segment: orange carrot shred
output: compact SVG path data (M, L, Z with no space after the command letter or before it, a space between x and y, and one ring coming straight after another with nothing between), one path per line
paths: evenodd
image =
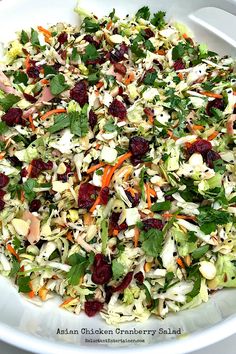
M177 258L176 263L177 261L177 263L181 268L185 269L185 266L181 258Z
M208 137L208 141L214 140L219 134L220 133L216 131L214 132Z
M20 258L18 254L13 247L9 244L8 243L6 247L7 249L11 254L15 256L18 261L19 262L20 262Z
M117 236L119 234L119 230L115 229L113 231L113 236Z
M108 22L108 23L106 27L107 31L108 29L109 31L112 26L113 22L112 21Z
M132 72L130 72L127 77L124 81L124 82L126 86L130 84L130 83L134 81L135 77L134 73Z
M38 25L38 30L46 35L50 37L51 36L51 32L44 28L45 27L39 26Z
M102 188L106 187L106 182L110 167L109 165L105 167L104 170L103 176L102 179Z
M148 209L152 208L151 207L151 203L152 205L151 200L150 192L149 188L150 188L148 183L145 184L146 189L147 199Z
M43 115L41 117L42 120L44 120L48 118L49 116L60 113L65 113L67 112L66 109L60 108L56 109L54 109L49 111Z
M140 232L137 226L136 228L135 226L134 231L134 236L133 240L134 244L134 247L137 247L138 245L139 238Z
M101 167L102 167L106 164L104 162L100 162L102 163L99 163L90 167L87 171L87 174L89 174L97 170Z
M60 307L62 307L68 304L75 299L71 297L67 299L61 304L60 303Z
M223 96L221 94L217 94L212 92L204 91L200 91L202 92L198 92L201 94L208 97L218 98L222 98Z
M161 49L160 49L155 52L160 55L165 55L165 50Z
M1 161L4 157L6 153L7 152L1 152L0 155L0 159Z
M188 39L190 37L185 33L181 36L185 39Z
M113 166L108 174L106 182L106 186L109 186L111 180L114 173L117 168L121 166L124 161L132 156L132 153L130 152L128 152L126 153L119 158L117 163Z
M33 130L31 131L35 131L36 128L35 127L33 122L33 118L32 115L29 115L28 119L29 119L31 129Z
M100 204L100 196L98 196L95 201L93 205L90 209L91 210L89 210L92 214L93 212L96 208L96 206Z
M49 80L45 79L42 79L40 82L43 84L47 85L48 83L49 85Z
M200 125L193 125L190 127L194 130L203 130L206 128L204 126Z

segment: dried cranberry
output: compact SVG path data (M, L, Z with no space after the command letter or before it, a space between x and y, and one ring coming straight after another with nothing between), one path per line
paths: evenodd
M37 100L35 97L26 93L23 93L25 99L31 103L35 103Z
M149 28L147 28L143 30L145 39L148 39L155 36L154 32Z
M138 282L142 284L144 280L144 276L142 272L140 271L134 275L134 277Z
M20 174L22 178L27 176L28 174L28 172L26 168L23 168L20 173Z
M123 76L125 76L127 71L127 69L125 65L120 63L115 63L114 66L114 71L122 75Z
M7 158L13 166L18 167L22 166L22 162L15 156L10 156Z
M148 116L154 116L154 110L150 108L146 107L145 109L144 107L144 113Z
M115 292L119 292L123 291L128 287L132 280L133 276L133 272L130 272L126 274L126 275L121 282L117 287L113 287L112 291Z
M109 107L108 111L110 115L114 116L112 117L117 117L122 120L126 118L127 112L125 105L120 101L118 99L114 99L110 106Z
M65 163L66 168L66 172L62 174L57 174L57 178L58 180L66 182L68 179L68 175L71 171L71 166L70 168L69 164Z
M206 107L206 112L209 116L213 116L212 109L212 108L216 108L222 111L224 110L225 106L223 99L219 98L217 98L213 100L208 102L207 106Z
M103 307L103 303L100 302L96 300L88 300L90 301L86 301L84 305L84 309L87 316L92 317L96 315L97 313L101 311Z
M208 167L213 168L214 166L213 160L214 161L221 159L221 158L220 154L214 151L215 150L211 150L207 152L206 158L206 162L208 166Z
M183 59L177 59L179 60L175 61L173 66L175 71L181 70L185 69L185 65L183 61L181 60Z
M89 183L85 183L80 186L78 198L78 207L81 208L87 209L91 208L98 195L98 187L95 186Z
M131 102L129 96L126 94L122 94L123 101L124 101L126 105L131 105Z
M126 222L124 221L123 223L119 224L118 223L120 217L120 213L117 213L113 212L110 217L109 222L109 234L112 234L114 230L123 231L121 230L126 230L128 227Z
M5 191L1 190L0 191L0 199L2 199L6 193Z
M41 205L41 201L37 199L33 199L35 200L32 200L29 206L30 213L31 212L36 212L40 209Z
M5 203L3 200L0 200L0 211L4 209Z
M66 60L67 56L67 50L66 49L62 50L62 49L58 51L58 53L62 59L62 60Z
M29 78L36 79L39 77L40 73L39 69L35 66L29 66L31 67L27 69L27 74Z
M58 41L61 45L68 41L68 34L66 32L62 32L58 37Z
M89 120L88 118L89 122L89 125L92 130L93 130L97 123L97 116L91 109L89 112Z
M114 63L119 62L125 59L124 55L128 53L128 46L124 43L123 43L118 47L120 48L115 49L113 52L109 53L109 57L110 61L114 64Z
M109 199L109 188L107 187L105 187L101 189L100 194L100 201L102 205L106 205L108 203Z
M44 162L43 165L43 170L51 170L53 167L53 162L51 161L47 161L49 162Z
M108 264L105 258L102 254L97 254L95 257L94 263L93 265L92 280L95 284L102 285L106 283L108 283L112 276L112 269L110 264Z
M87 83L85 80L82 80L77 83L76 84L73 89L70 90L70 98L74 100L79 103L82 108L86 103L88 103Z
M143 220L143 229L144 231L148 231L148 230L152 229L152 228L161 230L162 229L164 225L163 225L162 221L154 218L150 218L150 219Z
M149 150L149 142L145 139L141 137L137 136L135 136L131 138L129 144L129 148L132 153L133 156L135 157L139 157L145 155Z
M174 199L172 195L166 195L165 198L165 200L169 201L173 201Z
M91 44L92 44L98 49L100 44L99 42L95 40L93 36L89 35L85 35L83 38L83 39Z
M9 126L13 126L18 124L22 124L23 122L22 115L23 113L21 109L19 108L10 108L2 117L2 121L6 121L4 122Z
M204 156L209 151L212 149L212 145L208 140L202 139L198 139L200 140L197 140L188 147L187 151L191 156L194 153L199 153Z
M126 194L129 200L132 204L132 207L136 207L139 203L140 201L140 197L138 193L134 193L134 195L132 195L129 191L125 191Z
M41 172L47 170L51 170L53 167L53 163L50 161L49 160L46 164L40 157L40 159L36 159L32 160L31 164L32 168L30 175L33 179L34 178L38 177Z
M5 173L0 173L0 188L2 188L6 186L9 182L9 177L4 174Z
M163 66L156 58L155 60L154 58L153 63L156 64L161 71L163 70Z
M112 287L105 284L104 286L105 294L106 294L105 297L105 303L106 303L108 304L110 300L113 293L112 292Z

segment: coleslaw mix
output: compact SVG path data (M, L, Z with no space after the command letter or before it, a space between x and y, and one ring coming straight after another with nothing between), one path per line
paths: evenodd
M99 313L110 325L133 320L144 321L152 314L162 318L169 313L191 308L208 301L210 294L221 288L236 287L236 232L235 225L236 203L235 150L236 68L234 59L226 56L221 58L202 44L198 45L185 25L165 23L165 12L160 11L152 15L146 5L134 15L121 20L114 11L101 19L78 8L83 23L78 27L60 23L46 29L42 27L19 32L16 39L9 44L0 72L0 273L12 279L27 299L36 303L48 300L58 294L63 298L61 307L77 314L83 309L89 317Z

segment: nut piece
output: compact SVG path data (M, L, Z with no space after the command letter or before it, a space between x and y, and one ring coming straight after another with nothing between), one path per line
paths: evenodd
M23 221L25 220L15 218L11 221L14 228L17 233L22 236L27 236L29 232L30 226L29 227L29 222Z
M199 270L202 275L205 279L212 280L216 275L216 268L214 264L210 262L206 261L201 261L200 264Z

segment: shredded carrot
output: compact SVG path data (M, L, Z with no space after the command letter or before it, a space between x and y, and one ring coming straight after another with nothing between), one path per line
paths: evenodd
M134 247L137 247L138 246L139 236L140 236L140 232L137 226L136 228L135 226L134 231L134 238L133 236Z
M133 188L130 187L126 190L132 195L130 196L135 197L135 194L138 192Z
M104 170L104 171L102 179L102 188L106 187L106 180L109 172L110 166L109 165L105 167Z
M168 213L165 213L161 215L165 218L169 218L176 217L177 219L192 220L196 220L196 217L195 216L183 215L176 215Z
M100 81L96 84L96 88L99 89L102 87L103 87L104 83L101 81Z
M18 261L19 262L20 262L20 258L18 254L13 247L9 244L8 243L6 247L7 249L11 254L15 256Z
M214 139L218 136L219 132L216 131L214 132L208 137L208 141L210 141Z
M94 165L87 170L87 174L89 174L99 169L99 168L104 166L105 164L106 163L103 162L99 163L95 165Z
M171 138L176 141L177 140L179 139L175 136L174 135L172 131L168 130L167 133L170 137Z
M29 115L28 119L29 119L31 129L33 130L31 131L35 131L36 127L35 129L35 126L33 122L33 118L32 115Z
M35 294L33 290L31 290L28 294L28 295L30 298L34 298Z
M102 144L97 143L95 147L96 150L100 150L99 149L101 145Z
M149 186L149 190L150 194L154 197L156 197L156 191Z
M32 169L33 167L31 163L28 167L27 171L29 176L31 175Z
M0 159L1 161L4 157L6 153L7 152L1 152L0 155Z
M38 26L38 30L43 33L44 37L46 42L49 43L50 41L51 36L52 36L51 32L41 26Z
M181 36L185 39L188 39L190 37L185 33Z
M182 73L180 71L177 75L181 81L182 80L183 80L184 77Z
M40 82L43 84L47 85L48 83L49 85L49 80L45 79L42 79Z
M119 158L117 163L113 166L108 174L107 178L106 179L106 186L109 186L110 182L115 171L115 170L123 164L123 162L132 156L132 153L130 152L128 152L126 153Z
M177 258L176 263L177 261L177 263L181 268L185 269L185 266L181 258Z
M135 76L133 72L130 72L127 77L124 81L124 82L126 86L133 82L135 78Z
M25 66L27 71L30 67L30 57L29 53L26 57L25 62Z
M165 52L165 50L161 49L160 49L156 51L156 54L163 55L167 54Z
M90 209L91 210L89 210L92 214L93 212L96 208L96 206L100 204L100 196L98 196L95 201L93 205Z
M150 188L148 183L145 184L145 185L147 197L148 210L149 209L151 208L151 203L152 205L151 201L151 197L149 188Z
M68 304L75 299L71 297L67 299L59 306L62 307Z
M22 203L24 202L25 198L24 192L25 191L21 190L20 199Z
M108 23L106 27L107 31L108 29L109 31L112 26L113 22L112 21L108 22Z
M70 231L68 231L66 235L66 239L72 242L73 243L74 242L72 232Z
M118 236L119 232L119 230L115 229L113 231L113 236Z
M153 115L148 115L148 120L151 125L153 125L154 121L154 119Z
M191 125L191 128L194 130L203 130L206 128L204 126L200 125Z
M66 113L66 109L60 108L58 109L54 109L49 111L43 115L41 117L42 120L46 120L49 116L60 113Z
M221 94L217 94L212 92L204 91L200 91L202 92L198 92L201 94L208 97L218 98L222 98L223 96Z

